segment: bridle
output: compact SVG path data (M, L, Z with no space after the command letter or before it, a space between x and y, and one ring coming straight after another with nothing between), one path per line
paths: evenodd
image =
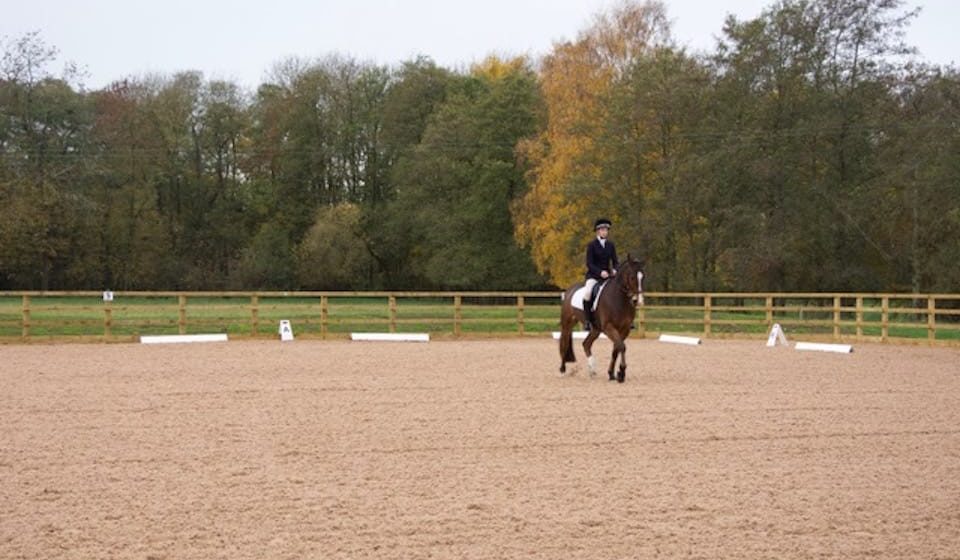
M643 272L636 266L640 263L631 259L616 275L620 278L619 287L621 291L631 302L635 306L643 304L642 282ZM634 289L626 278L636 278L636 288ZM629 270L629 275L626 274Z

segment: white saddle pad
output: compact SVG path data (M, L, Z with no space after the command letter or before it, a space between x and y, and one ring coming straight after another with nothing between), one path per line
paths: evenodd
M582 310L584 309L584 298L587 293L587 289L585 286L578 289L573 293L571 301L572 307ZM608 281L604 281L600 286L597 295L592 302L592 311L596 311L598 301Z

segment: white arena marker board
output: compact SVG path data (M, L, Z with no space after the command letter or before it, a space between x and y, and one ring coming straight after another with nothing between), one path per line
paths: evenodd
M774 347L778 344L781 344L785 346L789 346L783 329L779 323L774 323L771 329L766 345L768 347Z
M585 339L590 331L572 331L572 339ZM561 332L557 331L553 331L552 334L554 340L560 340ZM601 333L598 338L606 339L607 337L605 334Z
M161 335L141 336L139 341L143 344L157 344L180 343L209 342L224 342L228 341L228 334L206 334L184 335Z
M281 341L293 341L294 337L291 325L289 320L281 320L279 326L278 335L279 333Z
M675 335L661 334L658 340L661 342L675 343L680 344L693 345L697 345L701 344L700 338L695 337L679 336Z
M795 346L795 350L832 352L837 353L852 353L853 349L851 345L841 344L811 343L809 342L797 342Z
M351 333L351 340L358 341L385 341L408 342L429 342L429 333Z

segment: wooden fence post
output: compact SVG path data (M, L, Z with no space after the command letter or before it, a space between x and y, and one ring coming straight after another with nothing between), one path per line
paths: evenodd
M645 304L643 305L639 305L637 308L638 317L636 317L637 321L637 326L638 336L641 338L645 338L645 325L646 321L645 316Z
M187 296L182 294L178 296L178 331L180 335L186 334L187 328L187 321L186 310Z
M328 296L324 295L325 296L321 296L321 338L326 340L328 331Z
M458 294L454 296L454 337L460 337L461 333L462 311L461 307L462 305L462 296Z
M833 305L833 340L839 340L841 336L841 327L840 323L841 317L841 298L838 296L834 296Z
M886 343L889 333L889 297L883 296L881 302L881 341Z
M525 330L524 319L524 295L517 295L517 313L518 331L521 336L524 335Z
M112 336L112 301L106 300L104 303L104 337L107 338Z
M935 299L932 295L928 296L927 309L927 321L928 339L931 346L935 344L936 338L936 310Z
M861 340L863 335L863 297L859 295L856 299L856 334L857 340Z
M254 294L251 297L251 334L254 338L258 335L259 317L259 308L258 310L259 299L258 295Z
M30 296L25 294L22 297L21 323L22 331L22 336L25 340L30 338L30 330L31 326L30 321Z
M397 309L397 301L395 295L390 295L388 299L389 305L389 333L396 333Z
M773 322L773 297L768 295L765 299L766 328L767 332L772 328Z
M708 294L704 296L704 337L709 337L711 333L712 300L712 296Z

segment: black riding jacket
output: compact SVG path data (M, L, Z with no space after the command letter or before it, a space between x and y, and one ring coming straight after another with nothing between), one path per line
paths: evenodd
M593 278L597 280L602 280L601 272L605 270L609 273L614 269L619 267L615 246L611 240L607 239L604 245L601 245L599 238L595 238L587 245L586 256L586 265L587 267L586 278Z

